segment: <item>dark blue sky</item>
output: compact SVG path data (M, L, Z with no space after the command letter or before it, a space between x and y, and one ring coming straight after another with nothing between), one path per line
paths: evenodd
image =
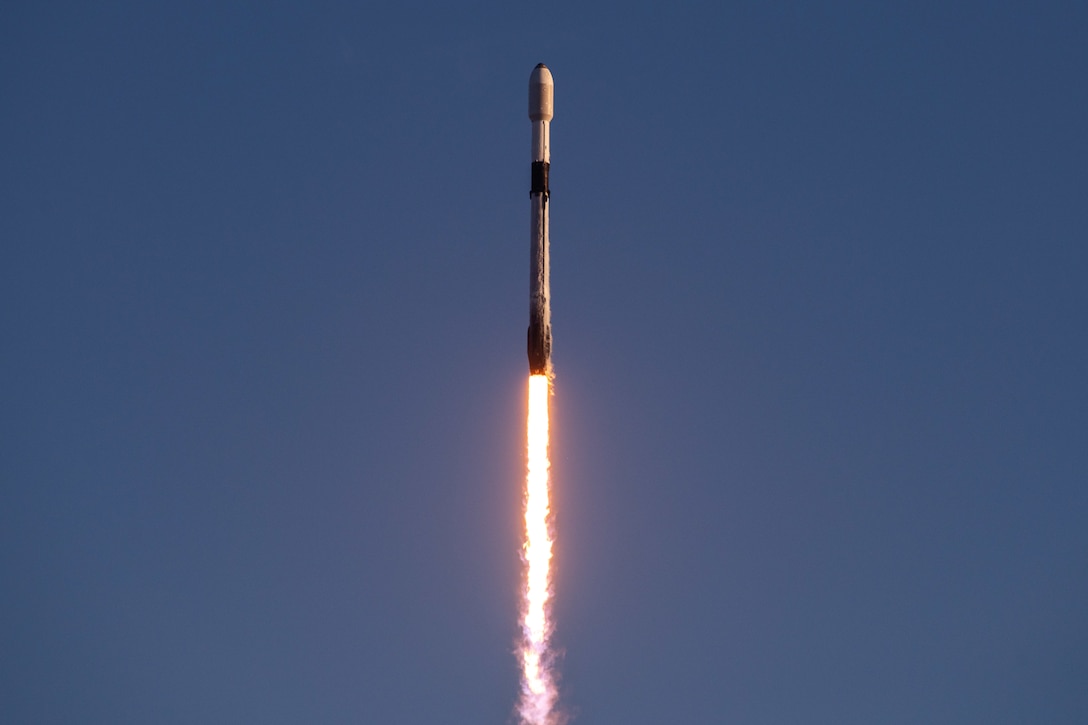
M10 3L0 14L0 424L0 721L8 723L507 723L514 703L528 276L528 72L543 60L556 77L552 188L558 642L564 647L564 701L580 723L1082 724L1088 720L1088 356L1084 317L1088 304L1088 11L1081 2L660 4L70 3Z

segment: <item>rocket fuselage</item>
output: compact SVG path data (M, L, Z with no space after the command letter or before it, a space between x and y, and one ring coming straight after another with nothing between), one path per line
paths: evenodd
M544 64L538 64L532 72L529 87L529 116L532 123L531 204L530 283L530 319L528 331L528 355L531 374L549 374L551 347L549 270L549 200L550 124L553 114L553 83L551 73Z

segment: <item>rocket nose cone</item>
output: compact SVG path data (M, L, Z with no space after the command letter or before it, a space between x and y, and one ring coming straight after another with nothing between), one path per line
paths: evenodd
M536 66L532 72L529 85L529 118L534 121L550 121L553 116L553 81L550 70L541 62Z

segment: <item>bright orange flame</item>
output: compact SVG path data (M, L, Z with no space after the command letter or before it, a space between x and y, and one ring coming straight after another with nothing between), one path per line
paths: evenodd
M551 631L548 615L550 591L550 562L552 555L552 542L549 529L549 403L550 381L547 375L531 375L529 381L527 432L527 466L525 512L525 527L526 535L523 551L526 573L522 620L522 642L520 650L522 665L522 694L518 709L523 725L554 725L560 720L553 712L557 697L555 679L551 669L552 659L548 641Z

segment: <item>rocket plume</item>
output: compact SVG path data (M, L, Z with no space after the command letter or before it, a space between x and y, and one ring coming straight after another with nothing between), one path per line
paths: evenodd
M521 624L522 632L520 655L522 670L522 690L518 708L522 725L558 725L560 718L554 711L557 698L556 678L552 668L554 657L548 644L552 626L549 618L550 568L553 544L549 528L549 404L550 382L548 375L531 375L529 379L527 430L527 465L525 507L525 540L523 548L525 571Z

